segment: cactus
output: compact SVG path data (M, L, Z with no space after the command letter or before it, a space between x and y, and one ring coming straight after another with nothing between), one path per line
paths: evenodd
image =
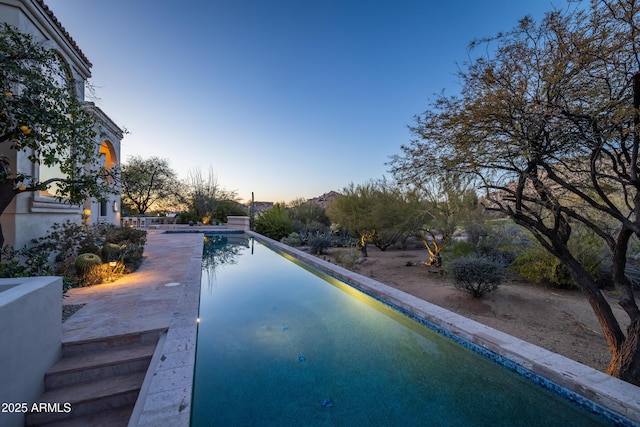
M85 253L78 256L75 260L74 264L77 274L81 276L86 274L93 269L101 265L102 261L98 255L91 253Z
M110 243L105 243L102 249L102 255L103 259L107 262L116 260L120 257L122 250L120 246L116 244Z

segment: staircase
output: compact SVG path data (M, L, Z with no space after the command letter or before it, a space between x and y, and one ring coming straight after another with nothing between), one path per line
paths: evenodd
M105 427L127 426L158 341L164 330L154 330L104 338L88 341L63 343L62 357L45 375L45 393L37 400L43 411L26 413L25 426L70 427L78 426Z

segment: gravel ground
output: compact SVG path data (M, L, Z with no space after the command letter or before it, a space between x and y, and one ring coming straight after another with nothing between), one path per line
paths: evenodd
M84 306L86 304L68 304L66 305L62 305L62 323L63 323L76 312Z

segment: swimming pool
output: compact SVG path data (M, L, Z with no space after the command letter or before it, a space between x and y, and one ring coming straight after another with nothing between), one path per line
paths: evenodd
M602 419L407 317L386 305L339 281L310 268L304 268L245 236L211 236L205 246L191 421L191 426L225 425L444 425L449 426L488 425L609 425Z

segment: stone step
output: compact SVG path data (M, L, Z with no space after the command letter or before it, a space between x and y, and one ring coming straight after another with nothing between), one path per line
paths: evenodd
M144 344L153 344L157 343L159 338L162 333L166 332L166 328L160 329L134 332L126 334L108 337L103 337L89 340L69 341L63 342L62 347L62 356L65 357L90 352Z
M133 411L134 405L128 405L122 407L89 415L65 420L48 424L46 424L46 427L127 427Z
M145 372L148 367L156 346L155 342L106 350L99 350L66 356L56 363L45 375L45 390L93 381L111 376L135 372Z
M25 426L38 426L58 422L63 422L80 417L97 414L101 412L134 405L145 377L145 372L137 372L114 376L86 383L53 389L45 392L38 400L39 403L59 405L62 410L56 411L31 412L26 414ZM63 410L66 403L70 404L72 410L68 413Z

